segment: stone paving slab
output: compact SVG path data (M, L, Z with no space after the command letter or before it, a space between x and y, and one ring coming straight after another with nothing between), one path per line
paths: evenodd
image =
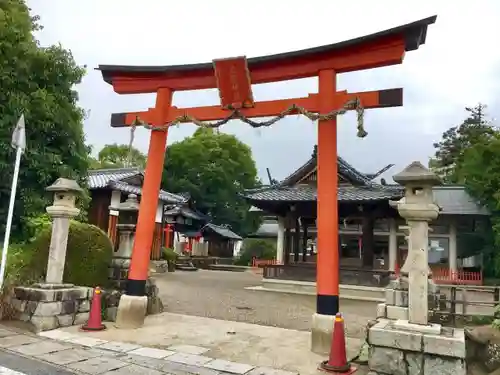
M79 337L75 335L67 332L56 329L57 330L44 331L39 333L38 335L42 337L48 338L56 340L64 340L62 341L68 340Z
M116 370L107 372L102 375L139 375L137 374L144 375L163 375L166 373L149 368L147 368L140 366L132 364L133 365L128 365L124 367L122 367Z
M219 375L219 372L203 367L190 365L169 361L168 362L168 357L164 360L155 359L132 355L131 356L129 352L126 357L121 358L122 360L139 365L150 368L155 369L164 373L175 375L185 375L189 374L202 375Z
M168 347L168 350L176 352L178 352L190 354L200 355L210 350L208 349L203 347L191 345L173 345Z
M296 373L278 369L275 369L267 367L257 367L246 374L248 375L297 375Z
M106 340L96 339L96 338L77 336L79 337L75 337L63 340L69 343L75 344L88 347L95 347L104 344L108 343L107 342Z
M140 357L145 357L158 359L162 359L174 354L175 354L175 352L171 350L166 350L154 348L142 347L138 348L128 352L128 354L142 356Z
M242 375L252 370L255 366L228 361L219 359L215 359L205 364L205 367L213 369L219 371Z
M212 360L212 358L199 355L190 354L184 353L176 353L168 357L168 361L169 361L190 365L197 366L201 366Z
M50 353L54 352L63 351L71 348L71 346L53 341L40 341L40 342L29 344L12 347L8 349L24 355L31 356L36 356Z
M70 369L80 371L89 374L96 375L101 374L127 366L129 364L114 358L100 357L96 357L79 362L72 363L67 366Z
M34 356L37 358L44 361L55 364L60 365L66 365L75 362L83 361L84 360L97 357L102 356L102 353L90 350L77 348L70 349L64 350L56 352L40 355Z
M41 340L37 338L32 336L16 334L14 331L12 336L7 336L0 338L0 347L3 348L7 348L17 346L34 343L41 341Z
M141 348L141 346L133 344L120 342L106 342L104 343L94 347L98 349L103 349L111 351L120 352L128 352L137 349Z

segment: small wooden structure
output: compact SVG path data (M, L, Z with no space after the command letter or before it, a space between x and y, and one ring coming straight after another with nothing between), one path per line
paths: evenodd
M232 258L234 253L235 242L242 241L242 237L241 237L225 226L221 226L209 223L204 226L201 230L204 240L208 242L208 255L211 256L223 258Z

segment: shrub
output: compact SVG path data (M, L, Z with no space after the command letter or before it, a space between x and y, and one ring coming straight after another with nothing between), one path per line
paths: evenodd
M169 248L163 248L162 251L162 258L167 261L170 262L174 262L178 259L178 255L173 249Z
M44 230L52 226L51 225L52 221L49 215L45 213L41 215L33 217L28 218L26 222L26 231L28 236L27 240L30 242L34 241L39 233Z
M97 286L106 287L110 285L108 277L108 270L113 254L113 247L111 242L106 233L96 226L71 220L70 225L66 257L65 263L64 282L84 286L88 286L92 287ZM36 237L30 244L26 246L27 255L24 255L26 263L24 267L24 277L30 280L41 280L45 279L50 242L52 226L40 230Z
M242 265L250 265L252 257L255 257L259 259L274 259L276 256L276 241L271 239L260 239L248 238L243 241L242 248L240 255L235 264Z

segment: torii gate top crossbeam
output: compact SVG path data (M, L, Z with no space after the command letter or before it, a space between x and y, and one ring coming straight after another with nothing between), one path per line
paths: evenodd
M402 63L405 52L415 50L425 43L427 27L436 21L436 15L415 22L365 36L337 43L304 50L252 58L248 59L248 68L250 72L252 84L265 83L316 76L320 70L332 69L339 73L375 68ZM97 69L101 71L104 80L108 83L113 85L114 91L120 94L152 93L163 87L174 91L216 88L217 84L212 61L208 63L166 66L140 66L100 65Z

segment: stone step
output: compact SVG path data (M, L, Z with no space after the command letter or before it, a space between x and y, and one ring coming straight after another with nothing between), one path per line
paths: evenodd
M183 265L176 265L176 270L189 271L196 271L199 269L193 266Z
M236 272L243 272L247 271L250 267L242 266L231 265L221 264L213 264L208 266L208 269L211 270L227 271Z

